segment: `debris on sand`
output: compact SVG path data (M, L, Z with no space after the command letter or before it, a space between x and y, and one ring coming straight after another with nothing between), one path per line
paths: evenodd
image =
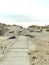
M14 36L12 36L7 39L15 39L17 37Z

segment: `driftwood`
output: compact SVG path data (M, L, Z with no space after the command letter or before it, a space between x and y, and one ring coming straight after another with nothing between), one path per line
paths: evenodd
M35 30L35 32L42 32L42 30Z
M14 33L14 31L10 31L12 32L8 32L10 33Z
M36 36L34 35L35 36L30 35L24 35L27 37L34 38Z
M34 30L30 30L30 32L34 32Z
M15 39L17 37L14 36L12 36L7 39Z

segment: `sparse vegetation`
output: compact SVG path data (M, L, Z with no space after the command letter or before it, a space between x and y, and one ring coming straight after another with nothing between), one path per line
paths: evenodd
M32 25L27 28L24 28L22 26L16 25L14 24L14 25L6 25L6 24L2 24L0 23L0 44L1 44L1 39L3 44L8 42L9 45L9 42L8 41L10 40L11 41L12 40L13 41L13 39L16 40L19 36L25 36L28 41L28 44L29 44L29 42L32 44L30 47L31 47L31 51L30 48L28 48L29 49L28 55L30 57L30 60L31 60L30 62L31 62L31 65L49 65L49 25L46 26L37 26L37 25ZM2 37L4 37L6 41L8 39L8 41L7 42L3 42L4 39ZM0 46L0 50L4 48L2 46ZM35 46L36 47L36 49L34 48L35 50L33 51L33 47ZM38 33L38 32L42 32L42 33ZM3 51L3 54L4 54L4 51ZM31 46L34 45L34 46ZM8 37L6 38L6 37ZM29 32L28 32L29 31ZM37 33L36 32L37 32ZM11 34L10 33L11 33ZM16 37L17 36L17 37ZM20 41L21 42L21 41ZM25 41L24 41L25 42ZM36 45L36 46L35 45ZM29 47L29 46L28 46Z

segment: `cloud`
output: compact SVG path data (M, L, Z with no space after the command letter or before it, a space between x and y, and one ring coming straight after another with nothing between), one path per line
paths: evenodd
M24 19L25 21L30 21L31 20L32 21L33 20L33 21L37 21L40 20L41 21L41 20L48 20L49 21L49 0L0 0L0 16L4 16L4 15L18 15L18 16L20 15L21 17L19 18L19 20L23 21L23 19ZM25 17L22 17L24 15L24 16L27 16L27 15L31 17L26 20L26 19ZM24 18L22 19L22 18ZM22 15L22 16L21 16ZM18 17L17 17L18 18ZM20 18L21 18L21 19Z

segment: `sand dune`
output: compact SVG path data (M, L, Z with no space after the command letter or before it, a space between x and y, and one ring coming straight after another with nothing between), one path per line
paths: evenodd
M0 27L1 28L0 31L1 33L2 29L3 28L5 32L0 34L0 65L12 65L10 64L15 65L17 65L15 64L20 65L20 64L23 65L49 65L49 25L45 26L42 26L32 25L27 28L24 28L20 26L16 25L5 25L4 23L4 28L2 27Z

